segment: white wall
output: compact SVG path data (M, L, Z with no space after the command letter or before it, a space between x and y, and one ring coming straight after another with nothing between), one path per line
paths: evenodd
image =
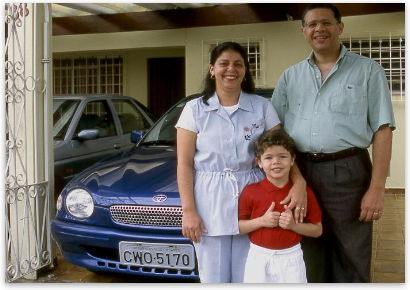
M405 188L405 101L393 101L393 106L395 117L396 124L396 128L393 132L393 142L392 157L390 165L389 176L386 182L386 188Z

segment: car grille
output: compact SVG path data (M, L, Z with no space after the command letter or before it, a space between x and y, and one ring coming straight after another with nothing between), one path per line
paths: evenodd
M151 226L174 227L182 227L182 207L169 207L147 206L119 205L115 205L110 207L110 212L113 219L117 222L125 224L138 225Z

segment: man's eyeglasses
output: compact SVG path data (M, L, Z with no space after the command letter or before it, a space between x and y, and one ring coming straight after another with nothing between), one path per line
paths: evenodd
M329 20L315 21L317 20L306 23L304 27L312 30L316 28L319 24L323 24L321 25L325 27L330 27L336 24L335 22L331 20Z

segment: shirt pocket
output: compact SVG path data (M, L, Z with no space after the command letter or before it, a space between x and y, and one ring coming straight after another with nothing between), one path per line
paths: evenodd
M348 116L356 116L360 115L364 116L367 115L368 103L367 99L366 88L362 86L348 84L344 84L337 87L331 97L330 102L330 111L334 112Z

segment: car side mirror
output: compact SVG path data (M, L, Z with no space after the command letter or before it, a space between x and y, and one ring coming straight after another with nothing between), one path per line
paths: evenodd
M77 135L80 140L93 140L98 138L99 136L99 130L97 129L87 129L79 132L78 135Z
M146 133L149 130L134 130L136 131L132 131L130 137L131 142L137 144L142 138Z

